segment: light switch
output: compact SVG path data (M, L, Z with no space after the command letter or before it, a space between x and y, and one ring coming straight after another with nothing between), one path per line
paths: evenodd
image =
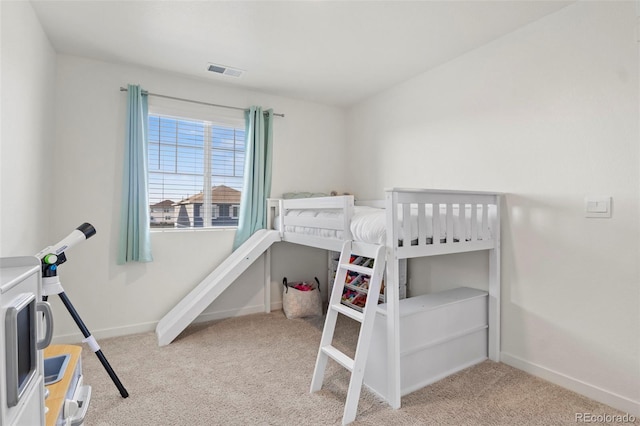
M607 208L607 203L602 201L589 201L588 204L587 212L592 213L604 213L608 211Z
M589 196L585 198L585 217L590 218L611 218L611 197L601 197Z

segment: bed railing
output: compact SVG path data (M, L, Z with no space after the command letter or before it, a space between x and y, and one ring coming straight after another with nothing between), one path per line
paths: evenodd
M352 239L350 225L354 207L354 198L351 194L347 196L340 196L309 198L276 200L272 199L268 200L268 222L272 228L278 228L285 241L323 248L330 250L340 250L344 241ZM317 235L299 234L284 231L290 227L313 228L317 230ZM337 231L341 238L323 236L323 230ZM309 214L289 215L287 213L293 210L304 210ZM278 223L274 223L276 219Z
M395 252L398 258L407 258L496 248L499 237L500 194L481 192L394 188L386 191L385 200L357 203L386 208L387 245ZM279 229L284 240L331 250L339 250L344 240L352 239L350 225L354 209L354 196L337 196L333 197L305 198L282 200L269 200L268 220L271 227ZM317 230L316 235L300 234L284 230L304 227ZM326 237L324 230L337 231L339 236ZM300 215L287 215L290 210L305 210ZM273 223L277 216L278 224Z
M418 189L396 189L386 190L387 228L387 245L393 248L399 258L406 258L495 248L496 243L499 239L499 195L494 193L461 191L449 191Z

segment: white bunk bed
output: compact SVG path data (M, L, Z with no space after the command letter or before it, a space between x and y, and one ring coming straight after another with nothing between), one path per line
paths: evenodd
M400 408L401 396L487 358L499 362L500 341L500 193L395 188L385 191L385 200L364 203L369 207L356 206L353 196L346 196L276 200L269 200L268 224L279 231L283 241L336 251L340 250L345 240L352 240L380 244L386 246L386 303L379 305L365 376L365 384L395 408ZM447 291L400 300L398 289L399 277L399 262L403 259L474 251L489 250L489 284L486 292L462 287ZM376 232L368 232L371 227L378 228Z

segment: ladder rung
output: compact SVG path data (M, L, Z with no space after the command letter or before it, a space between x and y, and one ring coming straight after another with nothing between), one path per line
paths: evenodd
M333 359L345 368L351 372L353 371L354 367L354 360L343 353L334 347L329 345L330 346L325 346L320 349L328 356Z
M358 265L350 264L340 264L340 268L341 267L350 271L352 271L367 275L371 277L373 273L373 269L371 268Z
M361 323L362 323L364 317L363 313L356 310L341 303L333 304L332 303L331 308L342 314L347 316Z

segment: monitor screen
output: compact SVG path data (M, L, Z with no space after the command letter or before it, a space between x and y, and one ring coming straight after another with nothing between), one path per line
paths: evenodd
M5 316L5 332L6 356L5 360L6 386L6 396L8 408L15 406L32 381L36 374L37 361L36 308L35 294L29 293L24 293L17 296L8 306Z
M18 389L22 389L30 374L32 372L34 351L31 319L32 321L32 314L33 304L29 303L17 313L17 349L18 355L17 359L18 363Z

